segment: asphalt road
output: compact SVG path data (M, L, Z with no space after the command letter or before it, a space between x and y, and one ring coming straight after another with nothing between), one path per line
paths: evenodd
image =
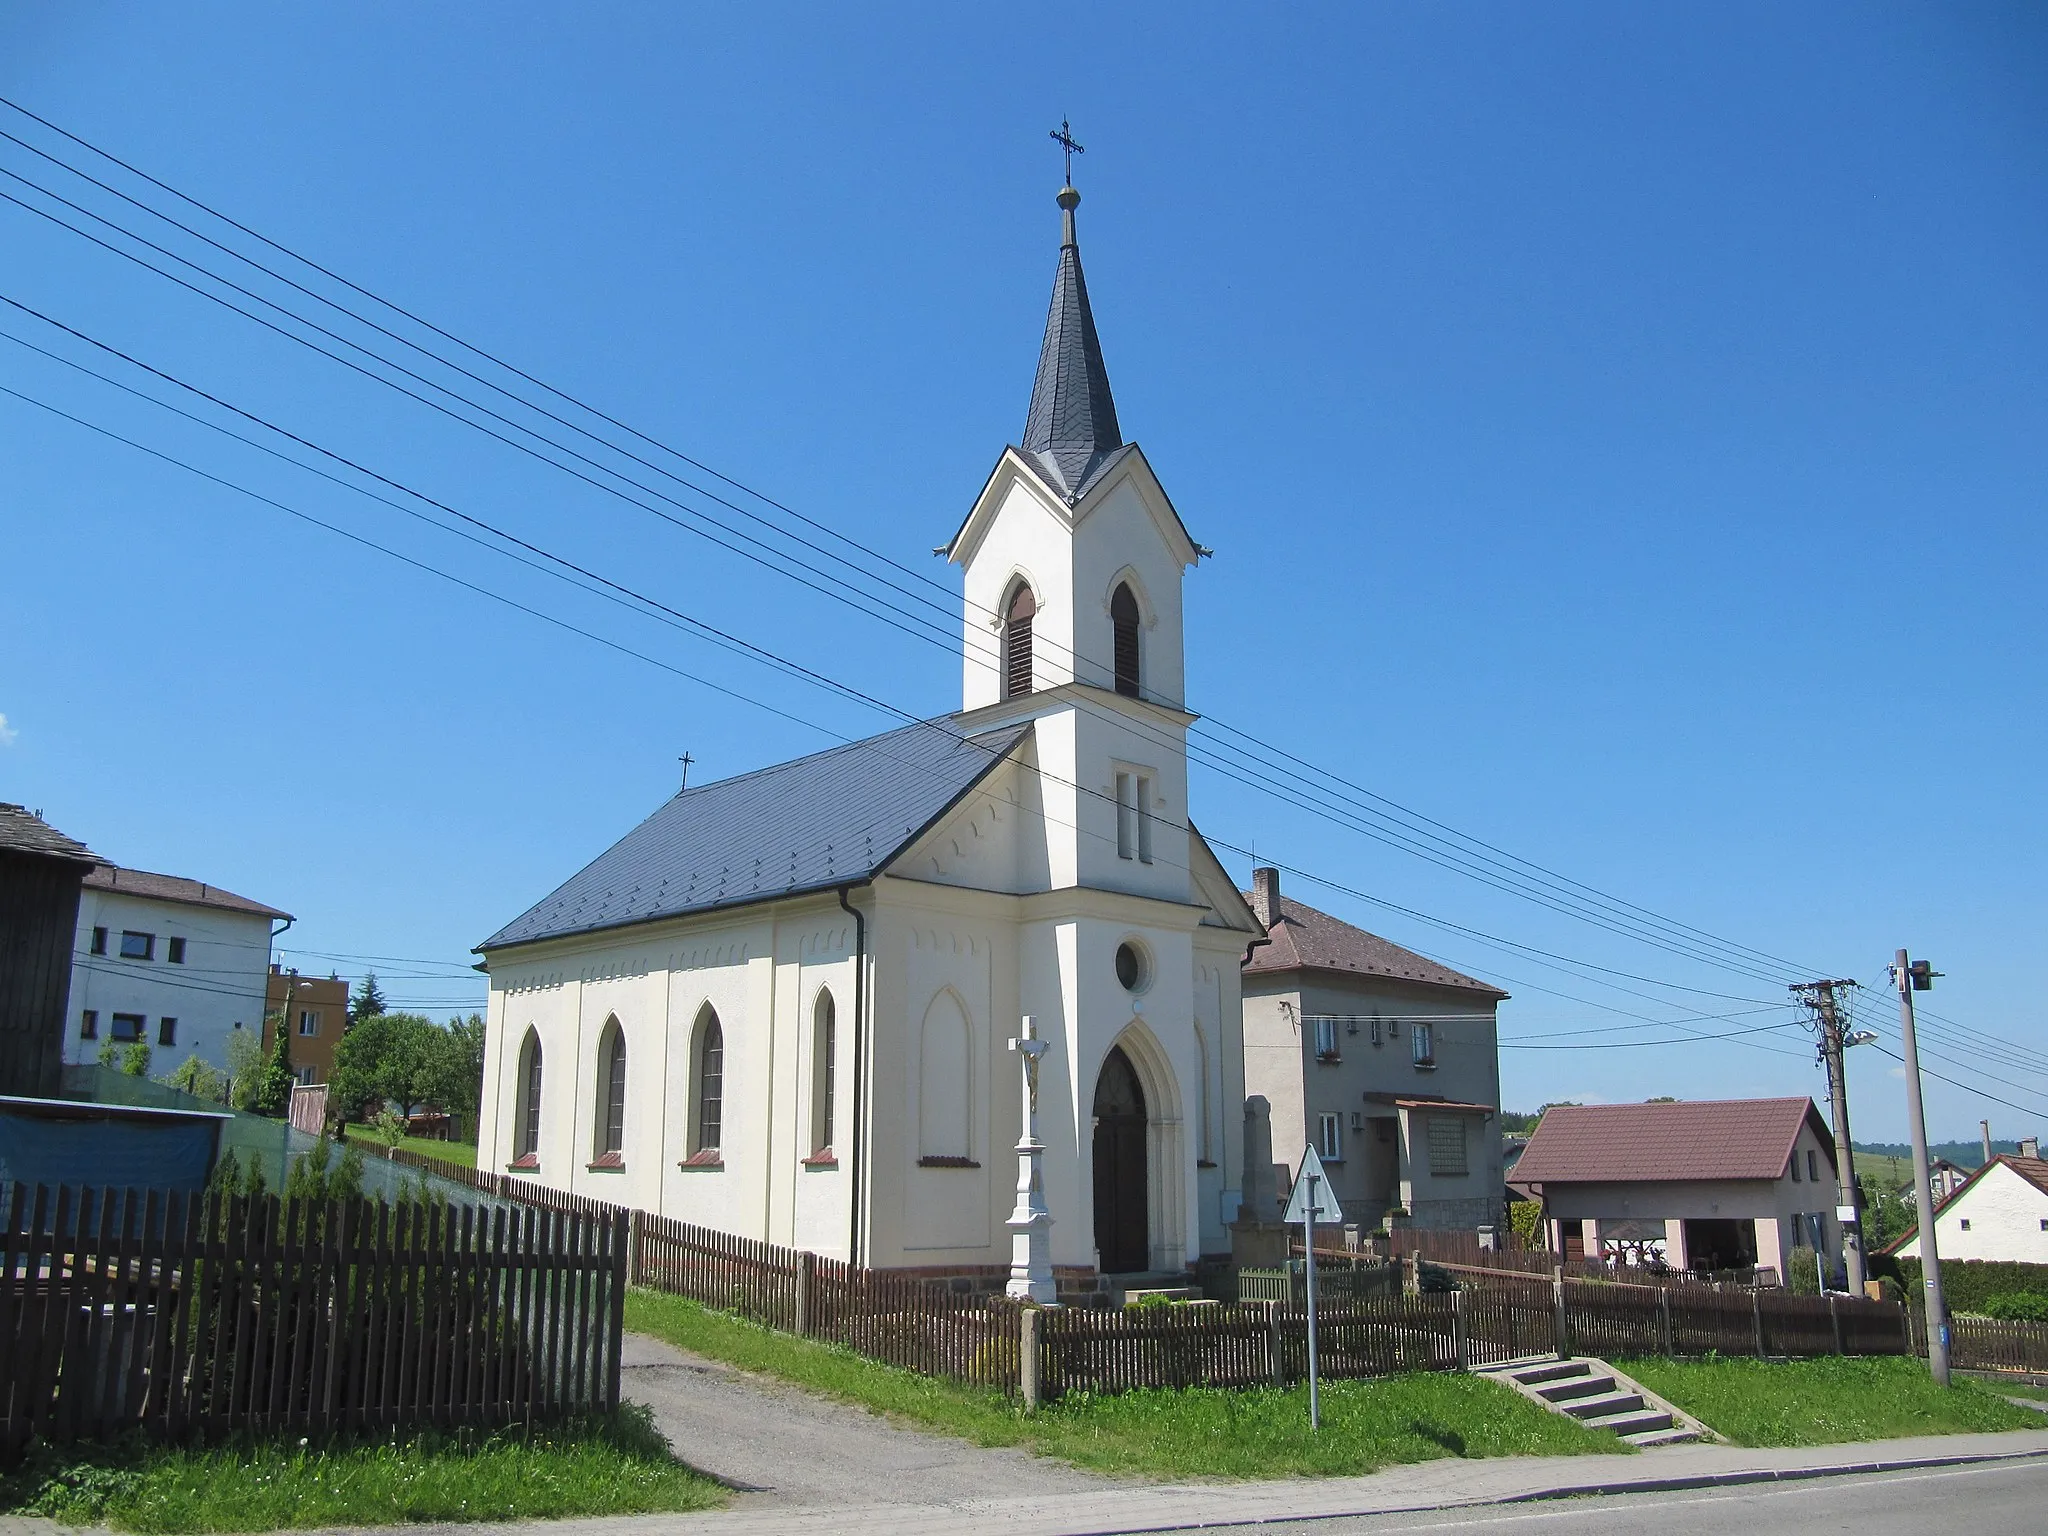
M2032 1461L1900 1473L1842 1476L1713 1490L1574 1498L1476 1509L1265 1523L1236 1529L1294 1536L1390 1532L1482 1536L1610 1536L1647 1532L1657 1536L1757 1536L1757 1532L1868 1536L2037 1536L2048 1533L2048 1463Z

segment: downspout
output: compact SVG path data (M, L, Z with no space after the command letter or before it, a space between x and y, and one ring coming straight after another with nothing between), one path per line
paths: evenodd
M866 983L866 924L864 914L849 902L848 896L852 886L840 886L837 893L840 907L853 917L856 927L855 971L853 993L853 1035L852 1132L850 1152L851 1187L849 1249L849 1265L858 1266L861 1262L863 1175L863 1132L866 1120L864 1042Z

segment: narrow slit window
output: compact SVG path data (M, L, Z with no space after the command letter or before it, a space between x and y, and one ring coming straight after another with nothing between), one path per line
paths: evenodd
M1150 811L1152 796L1152 779L1141 775L1135 779L1135 816L1138 860L1147 864L1153 861L1152 827L1153 821Z
M836 1011L831 993L823 990L818 997L815 1015L815 1035L813 1049L812 1137L813 1157L821 1160L831 1156L835 1138L835 1117Z
M601 1081L603 1094L597 1152L601 1155L622 1153L627 1079L627 1053L622 1031L614 1022L606 1037Z
M537 1034L529 1031L526 1041L522 1089L523 1111L519 1119L515 1144L515 1154L518 1159L536 1158L538 1152L543 1078L543 1053Z
M1138 839L1137 776L1127 772L1118 772L1115 776L1115 788L1117 823L1117 852L1119 857L1127 860L1136 857L1138 850Z

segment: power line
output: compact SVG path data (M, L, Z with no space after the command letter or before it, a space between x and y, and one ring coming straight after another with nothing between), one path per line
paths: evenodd
M723 482L733 486L735 489L742 491L749 495L761 500L763 503L798 519L807 525L824 532L846 546L860 550L867 555L888 565L923 583L932 587L941 590L927 578L911 571L898 563L815 520L807 518L802 514L638 431L608 416L451 334L399 307L344 278L300 256L296 253L164 183L146 173L76 136L26 111L26 109L20 109L17 104L7 103L42 125L228 225L332 279L332 280L343 283L346 287L425 327L433 332L455 343L474 354L487 360L493 364L539 387L579 409L589 412L591 414L694 467L719 478ZM252 267L342 314L347 315L419 354L433 360L525 407L538 413L607 447L614 452L624 453L629 458L632 458L636 462L675 479L698 493L709 496L733 510L767 527L773 527L774 524L692 483L682 479L621 447L615 443L592 433L523 397L430 350L419 346L418 344L256 261L251 258L179 221L22 140L11 135L4 136L50 162L110 193L128 203ZM1371 799L1400 811L1402 815L1413 818L1502 859L1510 860L1516 866L1520 866L1519 870L1509 870L1510 876L1521 879L1523 871L1534 872L1541 884L1554 887L1556 881L1564 881L1565 884L1573 887L1576 891L1586 893L1587 896L1590 896L1596 905L1608 908L1611 911L1618 908L1627 908L1627 913L1623 914L1625 922L1644 922L1667 931L1671 931L1693 936L1698 941L1732 951L1739 951L1769 961L1772 958L1768 956L1763 951L1749 949L1747 946L1733 945L1731 941L1721 940L1703 930L1682 924L1673 924L1671 921L1633 903L1617 902L1616 899L1608 897L1594 888L1577 881L1571 881L1543 867L1493 847L1480 840L1471 839L1441 823L1414 813L1386 798L1373 794L1373 792L1352 784L1340 776L1333 774L1328 771L1316 767L1306 761L1285 752L1279 752L1279 749L1272 749L1306 771L1315 773L1318 777L1352 791L1358 794L1369 796ZM508 426L511 426L513 429L535 437L539 441L547 442L559 450L579 459L580 461L591 464L594 468L598 468L600 471L617 477L653 495L662 495L663 494L620 474L608 466L600 466L575 450L534 433L529 429L510 420L466 397L407 369L345 337L317 325L315 322L309 321L303 317L223 277L191 262L188 259L146 240L146 239L64 198L39 184L16 175L17 180L207 276L213 280L256 300L257 302L263 303L265 305L362 353L363 355L375 358L386 366L397 369L452 399L461 400L464 404L468 405L470 408L485 412L485 414L492 416L494 419L500 420L506 423ZM260 316L253 316L248 314L248 312L244 311L234 305L218 298L218 295L208 294L204 290L192 289L208 298L214 299L216 301L254 321L312 348L324 354L333 357L322 348L289 333L265 321ZM150 269L173 281L191 289L192 285L183 283L183 280L177 278L169 273L164 273L161 269L155 267L152 264L140 260L140 258L135 257L132 253L119 250L117 247L105 247ZM28 208L28 210L46 218L49 218L69 230L82 236L83 238L94 240L94 243L105 246L105 243L77 229L60 219L55 219L53 215L50 215L45 210L35 209L31 205L20 204L20 206ZM410 396L412 392L392 383L392 382L341 358L332 359L343 364L356 369L358 371L388 386L399 389ZM424 404L428 404L430 407L437 409L459 421L464 421L477 429L489 431L432 401L421 400ZM1410 842L1382 837L1382 841L1391 841L1393 845L1426 858L1427 854L1423 854ZM892 604L885 604L886 608L921 625L931 623L920 615L905 615ZM800 541L816 552L836 561L843 561L844 557L819 549L818 546L811 544L809 541ZM1454 846L1445 839L1425 831L1420 834L1446 847ZM897 591L899 594L916 599L915 595L894 583L887 583L893 590ZM567 467L538 453L533 455L542 459L544 462L556 463L557 468L563 468L565 472L575 473L567 470ZM1245 756L1243 749L1227 743L1222 743L1224 749ZM1245 737L1244 733L1235 731L1234 728L1220 727L1246 740L1252 740L1253 738ZM613 487L598 485L610 494L621 494ZM1351 829L1361 831L1364 835L1378 835L1355 825ZM1446 865L1446 867L1459 867L1461 872L1471 873L1469 868L1463 866L1462 862L1460 865ZM527 449L523 444L509 443L509 446L514 446L532 454L533 450ZM1218 767L1218 762L1215 759L1209 759L1205 761L1205 766ZM1384 813L1372 808L1366 811L1367 814L1375 815L1375 816L1383 816ZM950 651L953 639L949 634L944 640ZM950 611L942 617L949 626L952 619ZM1651 980L1651 985L1671 986L1673 984ZM933 638L928 632L920 633L920 638ZM1418 830L1412 827L1403 830L1411 834ZM699 509L689 509L696 515L703 515ZM1488 859L1487 862L1498 865L1499 859ZM1759 979L1779 979L1777 976L1761 977ZM1686 951L1673 949L1674 953L1686 954ZM758 545L758 541L749 540L749 542L755 542L757 549L766 547ZM662 498L671 501L671 504L677 505L679 507L682 505L673 502L672 498ZM1528 896L1528 892L1519 890L1516 893ZM1687 958L1702 958L1688 953ZM1628 934L1628 936L1641 938L1639 934ZM1725 963L1725 962L1716 962L1716 961L1703 961L1703 963ZM1464 850L1458 852L1462 860ZM787 536L787 530L778 530ZM1488 877L1474 875L1475 879ZM1555 906L1553 902L1542 903ZM644 508L645 510L656 511L656 509ZM633 498L625 497L626 500L632 501ZM1511 889L1511 887L1502 886L1503 889ZM19 204L19 199L11 199ZM1496 883L1489 878L1488 883ZM1311 809L1311 807L1303 806L1304 809ZM735 535L744 538L745 535ZM777 569L777 567L771 566L771 569ZM413 398L419 399L418 396L412 396ZM1213 722L1220 726L1220 722ZM782 574L791 574L785 571ZM491 435L496 436L497 434L493 433ZM890 622L888 620L884 620L884 622ZM1569 898L1569 899L1578 899L1578 898ZM1574 914L1574 915L1583 915L1583 914ZM1669 946L1660 946L1660 947L1669 947ZM810 585L809 583L805 583L806 585ZM1562 908L1557 909L1563 910Z
M715 643L738 652L787 672L791 672L805 680L813 682L888 714L913 721L916 717L862 691L853 689L811 669L798 666L749 642L741 641L725 632L704 624L683 613L620 584L616 583L554 555L542 548L508 533L485 521L426 495L405 484L368 469L305 438L278 427L256 415L197 388L176 377L85 334L6 295L0 295L0 300L70 335L114 356L163 380L196 395L221 408L227 410L264 428L275 432L291 441L360 473L364 474L424 504L446 512L472 526L504 539L522 550L529 550L542 559L578 575L587 577L600 583L610 591L596 594L607 598L615 597L621 600L632 599L625 605L639 613L639 608L633 607L633 603L643 603L656 612L648 616L660 617L664 616L678 621L704 638L709 638ZM277 458L338 485L417 518L422 516L412 509L327 472L263 445L219 425L205 420L157 398L137 391L131 387L72 360L46 350L4 331L0 331L0 335L44 356L84 373L89 376L202 426ZM1400 912L1405 915L1440 926L1486 943L1511 949L1527 958L1535 958L1540 965L1556 962L1566 962L1568 957L1564 957L1510 940L1503 939L1462 925L1445 923L1409 908L1399 906L1334 883L1309 875L1307 877L1367 900ZM1632 980L1642 981L1648 984L1670 987L1686 991L1701 992L1706 989L1683 987L1678 984L1663 982L1655 978L1643 977L1631 972L1625 972L1586 961L1570 961L1567 966L1579 966ZM429 524L446 532L452 532L472 542L481 542L457 529L449 529L430 518L424 518ZM1233 845L1218 839L1215 845L1244 853L1247 857L1251 856L1249 850L1238 850ZM1604 985L1615 985L1595 976L1587 976L1582 979L1594 980ZM1098 791L1087 791L1106 801L1111 798ZM1634 993L1632 989L1620 986L1619 990L1640 996L1647 995ZM787 718L796 719L801 718L779 711ZM582 590L590 590L579 583L571 582ZM230 482L221 481L232 488L241 489ZM1731 997L1731 994L1711 993L1716 996ZM1747 998L1735 998L1742 1001L1759 1001ZM371 547L382 550L384 546L372 545ZM532 563L522 559L518 563L527 564ZM321 527L331 526L320 522ZM1067 783L1063 780L1058 780L1062 785ZM1079 788L1070 784L1065 787ZM1306 871L1295 872L1307 875ZM258 500L268 500L258 496ZM729 689L720 691L731 693ZM500 555L506 551L499 550ZM294 511L294 515L301 515ZM181 461L171 460L176 463Z
M701 683L705 681L674 665L623 645L606 637L559 619L554 616L451 574L429 564L393 550L345 529L206 471L168 454L14 390L0 388L0 392L70 421L95 433L126 445L168 464L181 468L212 483L246 496L262 504L397 560L424 572L438 576L468 590L617 651L692 681ZM1500 940L1461 925L1447 924L1426 914L1390 903L1379 903L1422 920L1470 934L1491 942L1510 944L1514 941ZM1309 879L1341 889L1369 902L1379 902L1377 898L1351 887L1336 885L1304 870L1297 869L1292 872ZM745 695L731 694L736 697L789 719L823 730L802 717L781 710ZM984 751L990 750L971 738L936 723L922 722L932 729L937 729L959 741ZM1109 801L1109 796L1082 786L1073 785L1041 769L1033 768L1043 778ZM1219 839L1211 841L1215 844L1238 852L1234 845ZM1085 835L1102 836L1082 829L1069 828ZM1048 817L1054 824L1064 826L1069 824ZM1651 1020L1645 1022L1676 1022ZM1046 815L1042 810L1034 814ZM1524 950L1528 946L1514 946ZM732 693L721 688L721 692Z

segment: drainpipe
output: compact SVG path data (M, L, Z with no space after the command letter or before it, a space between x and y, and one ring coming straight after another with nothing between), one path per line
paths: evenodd
M856 926L855 972L853 994L853 1063L851 1106L853 1115L850 1154L851 1187L849 1249L849 1264L858 1266L861 1262L863 1175L863 1132L865 1124L864 1051L866 980L866 923L864 914L848 901L851 885L838 887L839 906L853 918Z

